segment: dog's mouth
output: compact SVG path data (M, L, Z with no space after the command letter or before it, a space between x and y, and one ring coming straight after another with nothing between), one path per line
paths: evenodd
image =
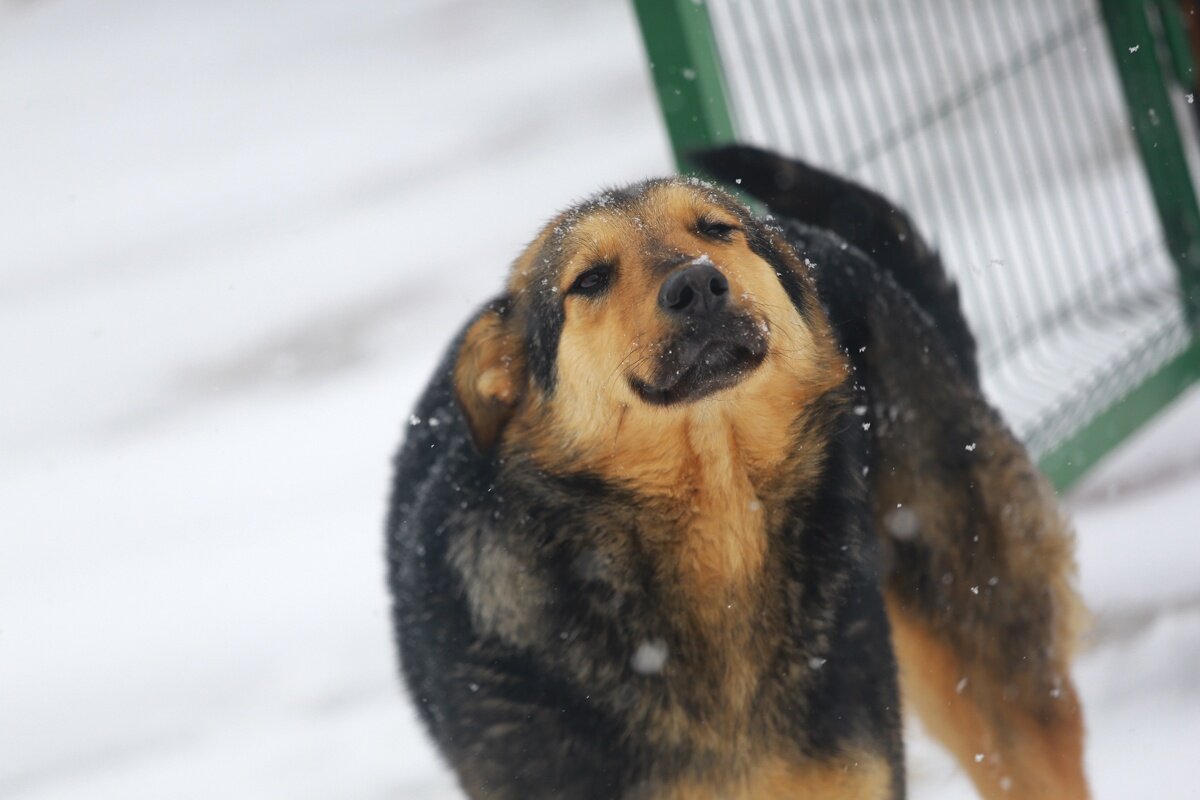
M665 406L698 400L739 383L762 363L767 353L767 340L764 328L745 315L737 315L720 322L687 329L663 347L653 376L648 381L631 374L627 379L635 393L648 404Z

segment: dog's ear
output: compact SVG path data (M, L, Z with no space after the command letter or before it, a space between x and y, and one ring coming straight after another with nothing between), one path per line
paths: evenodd
M525 359L521 337L517 333L509 312L510 304L507 298L503 297L490 303L467 329L461 342L454 368L455 391L467 421L475 444L482 453L490 451L525 393Z

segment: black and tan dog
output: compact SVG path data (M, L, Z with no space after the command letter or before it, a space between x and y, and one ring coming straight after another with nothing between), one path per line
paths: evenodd
M706 155L704 166L808 225L764 223L726 193L699 181L669 178L604 193L554 218L515 263L506 291L471 320L427 388L397 460L388 530L391 587L404 676L431 733L472 798L899 798L905 796L896 663L905 699L957 756L986 798L1084 798L1081 714L1067 670L1080 613L1072 588L1072 541L1051 490L978 390L972 340L940 264L904 217L878 196L796 163L744 148Z

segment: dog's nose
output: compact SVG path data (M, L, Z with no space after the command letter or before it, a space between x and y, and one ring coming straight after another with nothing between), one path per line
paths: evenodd
M662 283L658 298L659 306L669 314L684 316L697 316L715 313L723 309L728 304L729 284L725 276L711 263L695 263L673 273Z

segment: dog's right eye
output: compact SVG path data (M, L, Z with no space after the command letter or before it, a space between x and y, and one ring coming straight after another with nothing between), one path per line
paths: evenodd
M601 264L584 271L576 279L567 292L571 294L578 294L586 296L593 296L601 293L609 286L612 270L612 266L608 264Z
M733 234L740 229L735 225L712 218L708 217L703 217L697 222L696 231L703 237L723 242L729 242L733 238Z

